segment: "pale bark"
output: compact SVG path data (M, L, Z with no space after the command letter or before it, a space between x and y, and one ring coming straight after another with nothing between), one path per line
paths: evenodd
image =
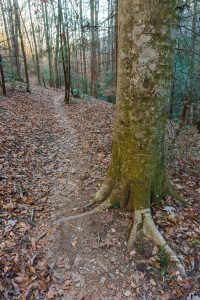
M95 197L95 202L109 201L111 205L117 204L134 212L134 223L128 244L129 250L133 245L140 231L148 236L157 244L164 247L166 251L177 265L184 276L185 272L177 257L160 234L151 216L151 200L158 201L164 197L167 187L167 181L164 154L164 136L168 103L170 91L171 73L172 54L174 42L171 38L171 29L176 21L175 11L176 1L152 0L119 0L119 47L117 101L117 114L115 122L111 163L105 183Z

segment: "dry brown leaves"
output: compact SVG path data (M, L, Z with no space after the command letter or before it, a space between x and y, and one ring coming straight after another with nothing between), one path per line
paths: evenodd
M30 95L21 93L15 93L0 101L0 198L0 299L58 299L59 292L52 283L56 278L50 267L44 250L43 238L46 232L38 231L38 223L53 209L46 204L46 196L51 189L50 178L58 163L62 164L62 157L56 154L56 140L62 133L64 129L55 121L51 104L47 100L48 96L43 89ZM161 268L158 261L158 250L155 246L149 250L148 256L141 258L134 249L129 256L125 251L126 232L131 215L121 211L104 213L96 223L101 222L102 225L97 232L92 245L85 245L85 249L99 258L96 266L91 259L91 266L96 268L93 274L83 274L78 271L79 261L75 259L75 268L63 284L63 290L70 290L73 295L72 299L88 299L82 290L90 276L96 286L105 286L105 291L116 291L112 299L140 299L144 296L151 299L184 299L188 294L199 290L199 241L200 235L199 222L200 216L199 197L200 193L199 180L199 137L194 129L188 129L180 135L176 144L174 145L169 163L169 170L175 186L178 191L188 199L186 204L180 203L169 197L159 206L154 205L154 218L161 231L184 263L189 275L188 279L184 280L176 270L170 267L165 278L161 276ZM114 107L107 103L95 101L89 102L82 101L70 105L66 112L67 116L78 133L78 137L81 141L78 151L81 151L82 163L86 165L88 171L72 168L68 171L72 175L75 181L78 176L81 183L77 191L68 194L77 197L81 194L87 200L91 190L95 190L106 173L111 153L111 139L114 114ZM75 239L71 241L73 249L79 247L79 242ZM65 174L59 173L59 179L65 178ZM77 297L76 288L81 291Z
M45 107L39 104L42 94L31 95L20 93L15 93L0 101L0 130L1 134L0 139L0 198L1 196L0 206L0 299L39 299L48 293L51 279L51 272L46 259L43 254L41 244L42 237L37 235L36 225L43 207L38 201L49 189L47 181L41 175L41 171L46 162L46 145L50 136L50 124L46 124L45 115Z

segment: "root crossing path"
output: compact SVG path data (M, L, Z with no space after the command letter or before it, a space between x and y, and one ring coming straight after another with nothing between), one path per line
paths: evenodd
M158 256L158 250L154 245L142 243L137 245L137 251L127 252L128 228L131 229L132 214L118 210L112 210L94 214L89 214L79 219L69 219L68 216L79 215L92 199L92 195L98 190L106 173L111 153L111 139L114 109L111 104L94 100L90 101L74 100L67 107L64 103L62 91L34 86L31 94L19 93L12 94L2 103L3 121L7 125L8 148L12 150L13 155L8 151L3 154L10 164L4 164L7 172L6 179L10 177L10 189L5 186L5 190L11 193L11 197L16 194L17 203L15 208L15 199L11 208L5 201L5 209L14 210L8 219L13 227L12 235L6 238L9 231L3 235L7 241L17 234L15 240L21 241L15 247L13 243L7 246L12 245L14 262L19 267L13 272L18 272L15 277L21 279L16 282L11 278L10 283L16 291L18 285L28 299L91 300L148 299L168 299L170 295L177 297L180 287L176 285L178 279L181 283L181 287L190 285L195 292L195 284L199 282L194 278L194 284L184 282L179 273L168 273L164 280L160 280L161 271L154 255ZM161 209L162 218L167 217L167 212ZM181 253L177 245L173 244L176 253ZM173 243L173 239L168 236L168 240ZM176 230L182 227L176 224ZM0 284L0 299L2 294ZM5 287L6 293L10 287ZM4 172L0 176L4 179ZM5 284L9 283L7 278Z

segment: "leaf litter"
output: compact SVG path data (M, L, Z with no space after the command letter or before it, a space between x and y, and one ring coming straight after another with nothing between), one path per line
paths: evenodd
M54 225L50 222L64 216L78 213L91 199L92 195L99 187L106 173L110 159L112 143L111 139L115 109L113 105L95 100L90 101L74 100L67 108L62 101L62 92L50 89L34 87L31 94L15 92L0 101L0 163L0 198L0 236L0 299L134 299L191 299L199 297L200 264L199 259L200 239L199 216L199 134L192 128L183 131L174 145L169 156L169 172L176 189L187 199L186 203L178 202L170 196L159 205L153 205L154 218L159 229L169 242L185 265L189 276L186 280L182 278L177 270L170 265L165 276L163 276L159 259L159 249L153 245L148 246L148 254L143 244L129 253L126 252L126 243L131 222L131 214L125 211L113 210L69 224ZM176 124L169 124L168 132L175 130ZM168 134L166 147L170 146L170 135Z

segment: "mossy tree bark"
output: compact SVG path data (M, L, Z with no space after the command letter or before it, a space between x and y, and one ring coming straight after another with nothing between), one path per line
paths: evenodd
M175 25L176 19L176 1L154 0L119 0L119 12L118 27L119 45L118 68L117 109L116 120L114 130L112 158L106 181L95 196L95 201L112 204L119 203L121 207L134 211L134 223L128 245L131 249L139 231L143 231L159 245L165 245L166 250L184 273L183 269L177 257L160 234L152 219L150 207L151 201L162 199L165 193L166 179L164 152L164 136L171 77L171 62L174 43L172 36L172 29Z
M175 23L175 1L143 0L131 0L125 1L121 0L119 3L119 38L118 77L117 100L117 113L114 131L112 158L107 178L110 186L111 181L114 190L118 190L117 195L113 201L120 202L122 207L127 207L132 210L145 209L150 207L150 203L152 199L158 200L163 198L165 187L165 181L164 134L167 116L167 109L169 102L169 95L171 76L171 60L174 42L171 37L171 29ZM121 200L123 194L127 194L126 199Z

